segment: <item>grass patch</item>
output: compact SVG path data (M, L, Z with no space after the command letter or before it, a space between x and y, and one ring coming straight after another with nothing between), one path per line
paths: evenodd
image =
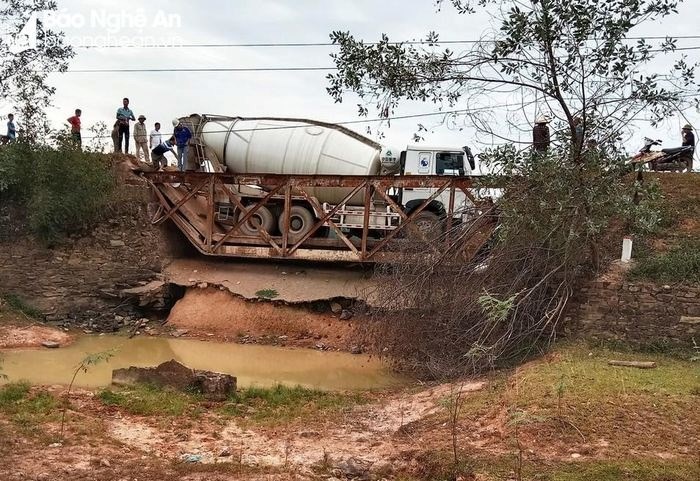
M518 376L519 398L526 402L534 402L554 394L560 383L564 383L564 396L585 400L607 398L629 394L678 395L687 395L700 381L696 364L661 354L640 354L632 352L613 351L603 348L591 348L583 344L574 344L559 349L551 355L556 359L552 362L539 362L523 369ZM648 370L614 367L607 364L609 359L655 361L658 368Z
M680 282L700 282L700 242L696 241L686 241L661 254L640 258L628 273L629 279L643 279L669 283Z
M46 418L52 414L57 407L58 403L55 397L46 391L40 391L32 393L30 384L22 382L18 383L11 383L0 387L0 412L6 415L15 423L24 427L32 427L43 422Z
M367 399L361 394L357 393L351 394L335 393L305 388L300 386L290 387L282 385L277 385L271 388L252 387L238 391L232 399L226 403L222 410L226 415L248 417L259 422L288 421L341 411L356 405L366 403Z
M551 481L696 481L700 475L700 466L694 461L629 460L580 461L576 462L544 462L524 459L522 477L526 480ZM400 474L396 479L407 481L454 479L456 474L464 479L477 479L485 481L501 481L505 479L514 479L515 460L512 456L472 457L465 455L458 465L456 471L451 455L445 452L432 452L420 454L420 472L412 475Z
M261 289L263 290L259 290L255 293L258 298L269 299L273 299L279 296L279 292L274 289Z
M15 294L2 294L0 297L0 306L5 305L12 311L23 314L27 317L38 320L44 317L40 310L32 306Z
M157 415L180 416L187 414L195 416L200 413L199 403L200 397L196 395L179 392L150 385L137 385L127 389L119 390L105 389L98 393L98 397L104 405L120 407L131 414L149 416Z
M690 481L700 479L700 468L697 463L693 462L680 463L676 462L657 462L650 460L642 460L638 461L624 461L620 462L610 461L587 463L564 463L549 469L545 469L543 473L540 467L534 474L540 473L539 479L549 481L587 481L591 480L602 481Z

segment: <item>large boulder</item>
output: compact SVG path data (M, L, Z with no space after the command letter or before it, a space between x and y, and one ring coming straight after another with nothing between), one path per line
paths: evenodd
M237 385L236 377L226 374L202 370L194 370L174 360L170 360L155 367L133 367L113 370L112 375L112 383L119 385L150 384L160 387L166 387L186 392L197 392L203 394L206 399L221 401L226 399L236 391Z

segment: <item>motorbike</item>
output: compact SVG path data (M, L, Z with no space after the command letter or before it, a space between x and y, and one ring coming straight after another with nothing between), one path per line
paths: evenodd
M662 145L662 141L645 137L645 141L644 145L637 154L630 159L630 163L635 164L648 164L652 171L674 171L681 172L685 170L690 171L692 170L694 147L690 146L677 147L658 150L652 150L652 147Z

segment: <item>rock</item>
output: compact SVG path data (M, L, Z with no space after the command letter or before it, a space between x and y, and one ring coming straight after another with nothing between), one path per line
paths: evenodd
M362 354L363 351L361 346L355 345L354 344L351 348L351 354L357 355Z
M41 346L52 349L59 348L60 346L60 344L58 342L54 341L43 341Z
M372 462L355 457L351 457L336 464L334 468L340 472L345 477L353 479L369 479L369 470L372 465Z
M174 337L180 337L185 335L188 334L189 330L187 329L176 329L171 335Z
M342 306L339 303L335 302L331 302L330 305L331 312L335 314L341 314L343 310Z
M219 457L230 457L232 454L229 448L224 448L220 454L219 453Z
M118 385L141 384L152 384L163 387L171 387L183 391L193 384L194 380L194 371L178 362L174 360L170 360L161 364L155 368L151 367L149 368L131 367L123 369L117 369L112 371L112 383Z
M348 320L352 318L354 316L353 315L352 311L344 309L345 310L342 310L339 320Z
M112 467L111 466L110 462L106 459L102 458L99 463L101 465L99 466L110 468L108 467Z
M578 459L582 457L582 455L578 453L573 453L569 456L573 459Z
M233 376L226 374L207 371L196 370L194 384L190 387L203 394L206 399L217 401L223 401L229 398L236 391L237 385L237 379Z
M284 342L282 341L286 341L288 340L288 336L284 335L280 335L282 336L278 336L278 340Z
M112 239L111 241L110 239L110 246L113 247L124 247L125 245L124 241L116 239Z
M207 289L209 286L207 282L202 282L197 285L198 288L203 289Z
M181 459L186 463L198 463L202 462L203 456L198 454L182 454Z
M207 400L221 401L226 399L236 392L237 382L236 377L226 374L208 371L191 369L174 360L170 360L154 368L131 367L124 369L117 369L112 371L112 383L120 385L139 384L151 384L162 387L168 387L187 392L200 392Z
M696 324L700 324L700 317L682 316L681 315L680 322L680 323L685 324L689 324L693 325Z
M58 448L62 447L62 443L58 442L57 443L53 443L48 446L50 448Z

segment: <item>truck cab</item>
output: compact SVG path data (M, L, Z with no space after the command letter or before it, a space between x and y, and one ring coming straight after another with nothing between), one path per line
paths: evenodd
M419 145L410 145L400 156L401 174L406 175L447 176L467 176L474 175L476 168L475 159L469 147L456 148L434 147ZM400 194L402 204L409 213L435 192L435 188L404 188ZM450 192L446 189L425 209L439 217L444 217L447 213L447 207L450 201ZM471 203L464 193L458 190L455 192L454 217L459 218L471 207Z

